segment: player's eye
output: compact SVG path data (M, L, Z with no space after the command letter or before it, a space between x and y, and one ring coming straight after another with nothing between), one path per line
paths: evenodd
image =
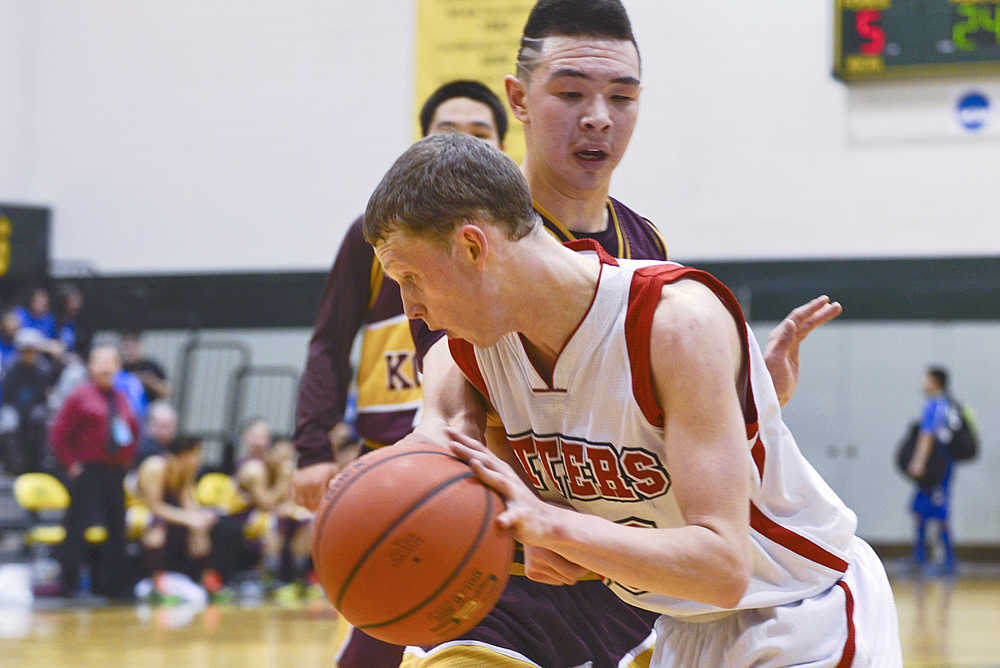
M582 93L575 91L563 91L556 94L563 99L578 99L583 97Z

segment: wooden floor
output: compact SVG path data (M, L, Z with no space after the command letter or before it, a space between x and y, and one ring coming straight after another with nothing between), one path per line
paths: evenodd
M155 668L216 667L331 667L335 648L336 618L326 603L293 608L268 605L246 608L229 606L192 610L176 607L152 609L144 606L65 610L20 611L0 608L0 667L31 667L128 668L135 666ZM939 668L949 666L1000 666L1000 577L982 577L957 580L894 580L896 596L906 666Z

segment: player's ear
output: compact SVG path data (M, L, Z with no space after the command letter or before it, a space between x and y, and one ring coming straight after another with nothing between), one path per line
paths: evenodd
M456 233L456 247L459 252L459 258L467 260L477 267L482 267L489 249L488 239L483 228L474 222L469 222L460 226Z
M514 116L523 123L528 123L528 115L525 101L527 84L513 75L506 75L505 80L505 87L509 106Z

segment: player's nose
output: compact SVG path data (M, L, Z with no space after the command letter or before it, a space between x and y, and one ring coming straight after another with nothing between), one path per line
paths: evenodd
M612 123L609 104L606 99L601 95L593 95L581 119L581 124L585 129L605 131L609 129Z
M414 320L417 319L424 319L426 315L426 308L421 304L412 300L405 295L402 296L404 311L408 319Z

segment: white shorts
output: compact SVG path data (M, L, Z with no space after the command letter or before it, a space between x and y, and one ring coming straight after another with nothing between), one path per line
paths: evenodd
M793 665L814 668L858 668L862 667L895 668L903 666L894 598L881 561L867 543L856 537L848 552L849 567L843 578L825 592L799 602L768 608L742 610L715 621L694 622L663 616L656 621L657 640L651 664L652 668L717 666L774 668Z

